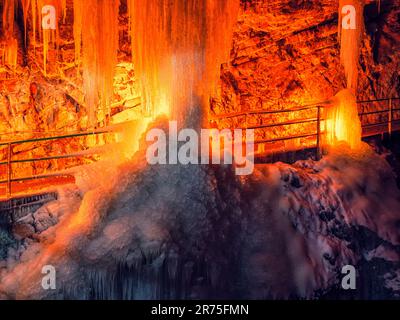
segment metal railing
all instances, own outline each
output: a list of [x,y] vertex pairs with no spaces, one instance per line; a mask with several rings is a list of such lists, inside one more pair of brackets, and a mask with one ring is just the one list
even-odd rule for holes
[[[264,129],[297,125],[315,123],[316,125],[315,130],[307,133],[267,139],[263,139],[255,140],[255,144],[264,144],[303,138],[316,138],[315,146],[308,146],[316,148],[316,158],[319,159],[322,154],[322,137],[325,133],[322,129],[322,124],[325,119],[323,110],[330,104],[327,101],[316,104],[303,106],[296,108],[272,111],[270,110],[257,110],[240,112],[215,116],[210,121],[216,121],[244,117],[243,123],[246,125],[242,129]],[[363,132],[364,137],[387,133],[390,135],[395,131],[400,130],[400,116],[397,120],[394,117],[395,112],[400,112],[400,108],[393,108],[393,101],[400,100],[399,96],[392,98],[387,98],[361,101],[357,101],[358,104],[370,104],[378,102],[388,102],[388,108],[382,110],[362,112],[359,115],[361,119]],[[290,113],[315,110],[315,116],[303,119],[290,120],[282,122],[257,125],[248,125],[248,120],[249,116],[266,115],[277,115],[285,113]],[[370,115],[381,115],[387,115],[387,121],[368,123],[363,122],[363,117]]]
[[72,158],[80,158],[99,154],[99,152],[95,150],[86,150],[76,153],[72,153],[59,155],[40,157],[35,157],[23,159],[13,159],[13,147],[19,145],[30,143],[35,143],[39,142],[61,140],[71,138],[86,137],[109,133],[113,131],[107,129],[96,130],[83,132],[69,133],[45,137],[33,138],[10,141],[0,142],[0,147],[7,147],[7,155],[6,160],[0,161],[0,167],[6,166],[6,179],[0,180],[0,185],[6,185],[6,196],[9,198],[12,194],[12,183],[39,179],[45,179],[55,177],[65,176],[65,174],[54,172],[55,173],[35,175],[22,177],[13,177],[13,164],[24,163],[30,163],[42,161],[56,160]]
[[387,120],[385,121],[363,124],[363,130],[364,128],[363,137],[371,136],[379,134],[387,133],[390,137],[394,131],[400,130],[400,116],[396,120],[394,116],[396,112],[400,112],[400,108],[393,108],[393,101],[400,101],[400,98],[387,98],[385,99],[381,99],[361,101],[357,102],[360,104],[368,104],[378,102],[388,102],[388,106],[387,109],[372,111],[365,112],[358,114],[361,118],[361,122],[363,123],[363,117],[371,115],[387,115]]

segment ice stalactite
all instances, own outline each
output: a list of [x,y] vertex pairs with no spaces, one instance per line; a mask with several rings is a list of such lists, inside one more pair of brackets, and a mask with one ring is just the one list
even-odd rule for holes
[[[22,3],[23,9],[25,28],[27,24],[29,8],[31,9],[32,25],[32,41],[35,52],[38,44],[41,44],[43,48],[43,69],[45,76],[48,72],[49,50],[53,48],[58,51],[59,37],[59,23],[60,17],[65,17],[67,8],[66,5],[65,0],[24,0]],[[55,29],[44,29],[42,23],[43,19],[52,19],[49,15],[48,18],[45,16],[51,14],[49,10],[43,12],[46,6],[51,6],[55,8],[55,18],[56,20]],[[27,36],[27,32],[25,30],[25,37]]]
[[62,14],[63,22],[64,24],[66,20],[67,8],[67,0],[61,0],[61,4]]
[[[88,109],[89,119],[88,119],[90,127],[96,127],[100,121],[104,121],[109,113],[110,104],[113,97],[113,80],[117,61],[118,43],[118,28],[119,0],[90,0],[86,1],[74,1],[75,18],[74,27],[74,31],[76,59],[80,53],[80,36],[82,39],[82,62],[84,85],[85,99]],[[85,27],[82,29],[82,22],[84,18]]]
[[37,0],[32,0],[31,3],[31,8],[32,26],[32,39],[34,51],[35,55],[36,53],[36,39],[37,21],[38,20],[37,13]]
[[80,0],[74,0],[73,4],[74,12],[74,18],[73,31],[74,35],[75,53],[75,63],[78,65],[81,59],[82,36],[83,11],[83,2]]
[[5,64],[13,68],[17,67],[18,55],[18,40],[13,37],[12,37],[7,40],[7,46],[5,51],[3,60]]
[[342,142],[346,142],[354,151],[360,148],[362,141],[362,135],[361,122],[358,115],[358,109],[356,99],[353,93],[348,88],[338,93],[332,100],[332,104],[328,109],[326,128],[327,136],[326,136],[328,145],[334,146]]
[[16,0],[4,0],[2,20],[3,22],[3,33],[5,37],[6,41],[6,47],[4,53],[3,60],[5,64],[11,67],[15,68],[17,64],[18,50],[18,42],[14,34],[14,20],[18,4]]
[[362,133],[361,124],[358,114],[358,109],[356,100],[358,77],[358,71],[359,59],[363,28],[363,12],[364,0],[340,0],[339,11],[339,35],[341,48],[340,59],[344,69],[347,85],[347,89],[341,91],[332,99],[332,105],[328,108],[326,126],[327,145],[334,146],[341,142],[346,142],[353,150],[360,149]]
[[[45,75],[47,74],[47,67],[49,50],[52,43],[57,45],[59,33],[58,26],[57,22],[55,30],[50,29],[46,29],[41,26],[42,33],[43,55],[43,67]],[[60,4],[60,0],[55,0],[51,1],[45,0],[38,0],[37,5],[38,3],[38,12],[40,15],[39,21],[41,22],[43,17],[42,16],[42,9],[47,5],[52,5],[56,8],[57,14],[57,21],[59,17],[58,14],[61,8]]]
[[217,83],[221,64],[229,59],[234,24],[236,23],[239,6],[239,1],[183,0],[172,1],[162,0],[149,0],[144,2],[139,0],[129,0],[129,6],[133,55],[136,72],[141,82],[143,108],[146,113],[156,115],[161,113],[168,114],[175,120],[181,120],[190,109],[195,107],[199,108],[206,102]]
[[27,31],[28,15],[29,7],[30,9],[31,0],[21,0],[22,7],[23,11],[24,27],[24,41],[25,47],[27,44],[27,36],[28,38]]
[[[363,14],[364,0],[340,0],[339,9],[339,34],[341,51],[340,56],[341,62],[344,68],[347,82],[347,88],[356,93],[358,78],[358,65],[363,29]],[[353,12],[351,8],[355,8],[355,12]]]
[[11,33],[12,34],[14,30],[14,22],[15,12],[17,8],[17,1],[15,0],[4,0],[3,9],[2,20],[3,28],[3,32],[7,34],[7,33]]

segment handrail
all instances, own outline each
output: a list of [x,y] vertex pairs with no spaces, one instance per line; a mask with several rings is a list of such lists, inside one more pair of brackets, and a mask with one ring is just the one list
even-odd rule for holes
[[296,108],[289,109],[275,110],[252,110],[239,112],[235,113],[212,116],[210,120],[217,120],[226,119],[244,116],[250,115],[263,114],[269,114],[286,113],[297,112],[315,109],[319,108],[318,107],[317,105],[313,106],[307,106]]
[[[289,109],[275,110],[263,110],[265,109],[257,110],[252,110],[244,111],[233,113],[217,115],[212,116],[209,120],[216,120],[227,119],[244,116],[250,115],[267,114],[275,114],[286,113],[297,112],[315,109],[322,107],[330,103],[328,100],[319,103],[311,104],[298,107]],[[395,97],[393,98],[383,98],[371,100],[357,101],[358,104],[377,102],[387,101],[400,100],[400,97]],[[400,107],[399,109],[393,109],[393,111],[400,111]],[[363,113],[359,113],[359,115],[363,115]],[[384,111],[377,111],[380,112],[386,112]]]
[[397,112],[395,111],[400,111],[400,108],[392,109],[394,108],[390,109],[391,108],[387,109],[376,111],[367,112],[359,113],[359,116],[364,116],[376,114],[389,112],[390,111]]
[[[24,163],[40,161],[45,161],[61,159],[74,158],[89,156],[98,154],[101,152],[99,151],[85,150],[85,151],[78,153],[65,154],[56,156],[43,157],[35,158],[23,159],[15,160],[11,160],[11,163]],[[8,161],[0,161],[0,166],[8,164]]]
[[253,143],[258,144],[267,143],[283,141],[291,140],[295,139],[312,137],[316,137],[317,135],[317,133],[311,133],[309,134],[303,134],[290,136],[277,138],[271,139],[267,139],[257,140]]
[[[53,177],[69,176],[66,174],[59,173],[55,173],[53,174],[34,175],[32,176],[24,177],[12,179],[9,181],[13,182],[17,182],[33,180],[42,179],[55,178]],[[6,180],[0,180],[0,184],[8,183],[8,179]]]
[[11,144],[11,145],[27,143],[36,142],[55,140],[59,140],[61,139],[78,137],[94,135],[107,133],[111,132],[108,130],[103,130],[97,130],[80,132],[55,136],[43,137],[37,138],[33,138],[17,140],[4,141],[4,142],[0,141],[0,146],[5,146]]
[[[215,116],[211,118],[211,121],[234,118],[242,116],[246,117],[244,121],[245,125],[245,129],[262,129],[287,126],[292,125],[311,123],[316,122],[317,126],[316,131],[309,134],[301,134],[277,138],[256,140],[255,144],[269,143],[289,140],[310,137],[317,137],[316,145],[317,153],[316,158],[319,159],[321,152],[321,137],[324,133],[321,128],[321,124],[324,119],[321,109],[325,108],[329,101],[325,101],[320,104],[315,104],[296,108],[280,110],[260,110],[246,111],[235,113]],[[316,109],[317,113],[316,118],[307,118],[299,120],[291,120],[275,123],[256,125],[247,125],[247,116],[251,115],[266,114],[277,114],[302,111]],[[387,109],[375,111],[360,112],[359,115],[361,117],[369,115],[388,113],[388,120],[374,123],[363,124],[361,128],[366,129],[375,127],[384,126],[388,127],[385,130],[390,136],[393,131],[393,124],[400,124],[400,119],[394,119],[394,113],[400,111],[400,108],[393,108],[393,100],[400,100],[400,97],[395,97],[393,98],[384,98],[371,100],[357,101],[358,104],[370,103],[388,101],[389,105]],[[365,136],[371,135],[371,131],[366,133],[364,130]]]
[[382,98],[367,100],[362,101],[361,99],[361,101],[357,101],[358,104],[367,103],[378,102],[394,100],[400,100],[400,97],[393,97],[391,98]]
[[47,178],[64,176],[66,173],[59,173],[36,175],[25,177],[20,177],[12,178],[12,164],[19,163],[28,163],[32,162],[53,160],[71,158],[85,157],[100,154],[100,150],[85,150],[77,153],[73,153],[53,156],[22,159],[12,159],[12,146],[19,145],[26,143],[39,142],[57,140],[103,134],[117,131],[110,128],[103,128],[90,131],[85,131],[53,136],[42,137],[0,142],[0,146],[7,146],[7,161],[0,161],[0,166],[5,165],[7,166],[7,178],[4,180],[0,180],[0,184],[6,184],[6,193],[7,197],[10,197],[12,193],[12,182],[16,182]]
[[[227,119],[242,116],[246,116],[246,129],[258,129],[269,128],[316,122],[316,132],[308,133],[269,139],[255,140],[256,144],[268,143],[291,140],[301,138],[316,137],[316,158],[318,159],[321,154],[321,137],[324,133],[321,129],[321,123],[324,119],[321,110],[328,104],[328,100],[317,104],[309,105],[296,108],[272,111],[270,110],[257,110],[234,113],[229,115],[213,117],[209,120]],[[38,179],[63,176],[65,173],[46,174],[27,177],[12,178],[12,164],[19,163],[26,163],[38,161],[43,161],[90,156],[101,153],[91,150],[87,150],[77,153],[35,158],[12,160],[12,146],[27,143],[48,141],[102,134],[120,131],[115,128],[121,128],[121,125],[116,125],[111,127],[86,131],[43,137],[5,141],[0,141],[0,146],[7,146],[7,161],[0,161],[0,165],[7,165],[7,180],[0,180],[0,184],[6,183],[7,195],[11,196],[12,192],[11,187],[12,182],[24,181]],[[298,120],[289,120],[284,122],[261,125],[257,125],[247,126],[247,116],[259,114],[274,114],[296,112],[308,110],[313,110],[314,108],[317,112],[316,118],[309,118]],[[395,112],[400,111],[400,108],[393,108],[392,100],[400,100],[400,98],[388,98],[360,101],[356,103],[371,103],[376,102],[389,101],[389,108],[383,110],[358,113],[362,116],[389,112],[388,121],[368,124],[363,125],[363,128],[370,128],[370,127],[387,125],[387,131],[389,135],[393,132],[393,123],[400,123],[400,119],[394,119],[393,114]]]
[[302,124],[316,122],[318,121],[318,118],[308,118],[310,119],[293,120],[277,123],[268,124],[256,126],[246,126],[246,129],[252,129],[267,128],[271,128],[281,126],[287,126],[297,124]]

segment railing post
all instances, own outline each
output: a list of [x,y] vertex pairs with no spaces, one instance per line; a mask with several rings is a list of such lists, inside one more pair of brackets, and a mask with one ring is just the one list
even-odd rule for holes
[[8,144],[7,163],[7,197],[11,197],[12,192],[11,188],[12,188],[11,182],[12,176],[12,161],[11,163],[12,155],[12,144],[10,143]]
[[388,113],[389,111],[388,118],[388,130],[389,138],[391,138],[392,132],[393,113],[393,109],[392,100],[390,97],[389,102],[389,109]]
[[319,105],[317,108],[317,138],[316,155],[316,159],[318,162],[321,158],[321,136],[320,138],[321,132],[321,108]]

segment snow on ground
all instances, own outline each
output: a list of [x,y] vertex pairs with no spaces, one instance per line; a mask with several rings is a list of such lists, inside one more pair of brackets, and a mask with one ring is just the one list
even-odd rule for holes
[[[142,299],[159,298],[313,298],[323,296],[340,283],[341,269],[346,264],[360,266],[358,282],[363,289],[366,283],[378,283],[379,291],[359,293],[365,298],[396,297],[399,279],[399,251],[400,193],[390,166],[366,146],[361,154],[353,154],[344,146],[340,146],[319,162],[300,161],[293,165],[278,163],[271,165],[257,165],[253,175],[245,177],[235,176],[232,166],[185,166],[179,165],[147,166],[143,146],[133,159],[125,163],[106,162],[87,167],[77,175],[77,184],[83,197],[74,203],[80,206],[63,216],[56,225],[43,231],[19,251],[19,260],[14,259],[3,272],[0,291],[3,298],[75,298],[79,299],[108,298]],[[47,264],[55,265],[57,272],[57,291],[43,291],[41,285],[41,268]],[[57,208],[67,205],[62,199],[52,205]],[[379,263],[378,273],[365,272]]]

